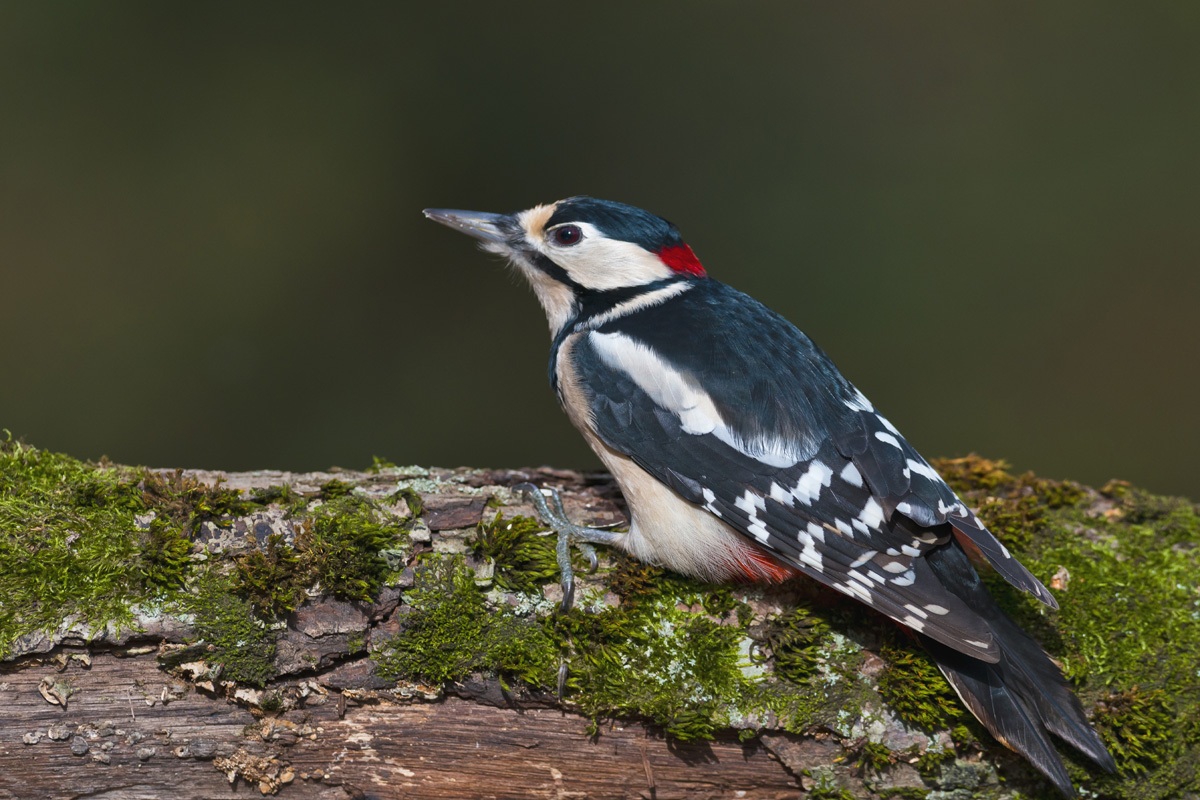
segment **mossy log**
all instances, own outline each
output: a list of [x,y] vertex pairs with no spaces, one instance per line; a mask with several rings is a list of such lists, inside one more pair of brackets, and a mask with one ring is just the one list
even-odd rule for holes
[[[511,487],[523,480],[560,488],[572,518],[592,524],[623,523],[623,506],[609,476],[549,470],[436,470],[376,464],[369,470],[320,473],[164,471],[85,463],[9,441],[0,443],[0,784],[0,798],[231,798],[272,794],[300,798],[616,797],[1033,798],[1053,796],[1047,783],[974,724],[930,662],[893,623],[807,581],[768,587],[702,585],[607,552],[597,573],[582,577],[576,609],[561,613],[552,542]],[[937,464],[998,535],[1056,592],[1062,610],[1051,614],[993,579],[999,600],[1062,664],[1122,769],[1114,776],[1091,773],[1081,761],[1069,762],[1077,785],[1098,798],[1195,798],[1200,787],[1200,513],[1186,500],[1156,497],[1117,482],[1100,489],[1006,472],[1003,464],[972,457]]]

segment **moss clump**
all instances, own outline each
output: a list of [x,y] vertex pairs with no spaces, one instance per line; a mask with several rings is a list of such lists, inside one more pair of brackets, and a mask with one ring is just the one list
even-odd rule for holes
[[865,774],[882,772],[894,763],[896,757],[887,746],[879,742],[866,741],[858,748],[857,760],[860,773]]
[[827,774],[820,774],[817,779],[817,783],[809,791],[806,797],[810,800],[855,800],[855,795],[848,789],[839,785],[833,777]]
[[784,679],[799,684],[806,684],[811,677],[818,672],[823,660],[823,641],[831,629],[826,622],[803,606],[769,620],[760,640],[760,646],[772,656],[775,674]]
[[130,605],[156,600],[168,587],[180,585],[187,563],[178,531],[163,523],[141,530],[135,517],[147,511],[134,471],[90,464],[20,444],[7,437],[0,441],[0,598],[0,655],[8,653],[17,637],[39,630],[53,630],[69,617],[94,628],[131,621]]
[[384,471],[390,469],[395,469],[398,465],[383,457],[375,455],[372,458],[372,464],[367,467],[365,471],[370,474],[379,474]]
[[301,559],[280,534],[270,534],[267,540],[265,550],[255,550],[237,558],[235,562],[234,585],[237,594],[246,599],[257,616],[268,619],[288,614],[301,604],[305,597],[305,588],[308,583]]
[[551,536],[538,535],[546,529],[536,519],[520,516],[505,520],[498,511],[490,523],[480,522],[472,546],[473,552],[477,558],[493,559],[496,564],[495,579],[497,586],[505,590],[528,593],[539,591],[542,585],[557,579],[556,539]]
[[1128,690],[1113,694],[1098,705],[1094,721],[1120,771],[1126,774],[1145,773],[1164,757],[1173,758],[1178,755],[1178,743],[1170,737],[1172,706],[1160,691],[1143,692],[1138,686]]
[[303,572],[310,584],[314,584],[327,594],[350,600],[370,601],[378,594],[391,570],[386,559],[381,554],[401,543],[404,532],[402,523],[380,511],[368,498],[348,493],[326,501],[310,512],[300,524],[296,544]]
[[259,507],[272,505],[282,508],[287,515],[292,516],[302,513],[309,503],[309,499],[295,490],[289,485],[274,485],[270,486],[254,489],[247,500],[249,510]]
[[1008,471],[1010,465],[1006,461],[986,459],[973,454],[962,458],[935,459],[932,463],[939,473],[956,492],[961,493],[980,491],[990,491],[1011,485],[1014,479]]
[[963,712],[951,688],[930,658],[921,651],[885,646],[879,653],[889,664],[879,677],[878,690],[883,699],[898,717],[907,724],[928,732],[933,732],[954,727],[963,717]]
[[141,549],[140,556],[135,566],[137,582],[141,585],[164,592],[181,588],[190,571],[192,543],[182,531],[167,520],[155,517],[140,538]]
[[[7,437],[0,441],[0,598],[0,655],[6,654],[20,635],[56,629],[67,619],[94,629],[133,623],[132,607],[183,602],[211,638],[225,621],[236,619],[238,614],[273,618],[295,609],[311,586],[344,599],[369,600],[376,596],[391,570],[381,553],[402,543],[403,525],[336,480],[323,486],[324,504],[308,512],[306,500],[288,487],[270,487],[245,498],[239,490],[200,482],[180,470],[166,473],[89,463],[23,445]],[[190,596],[215,574],[211,569],[197,577],[191,537],[204,522],[245,515],[271,502],[294,514],[303,513],[294,547],[277,535],[269,538],[265,549],[238,557],[219,584],[237,595],[235,611],[212,599],[198,606]],[[238,636],[217,636],[229,646]],[[239,671],[262,677],[258,668]]]
[[625,604],[636,605],[643,599],[656,597],[664,587],[664,582],[671,579],[672,575],[661,568],[638,561],[624,554],[617,554],[614,558],[614,567],[608,578],[608,587],[615,593],[620,596]]
[[475,584],[473,571],[459,558],[431,558],[416,571],[413,589],[404,593],[403,599],[410,610],[403,616],[401,633],[386,642],[372,653],[380,675],[389,679],[406,678],[439,683],[460,679],[477,670],[492,670],[502,677],[513,677],[533,686],[546,687],[553,685],[558,665],[558,648],[539,622],[489,610],[484,597]]
[[235,593],[235,584],[230,576],[220,574],[217,568],[210,568],[196,580],[192,592],[183,596],[178,602],[182,611],[194,616],[197,636],[213,650],[205,659],[220,666],[220,678],[261,686],[274,676],[275,637],[254,614],[254,609],[250,602]]
[[416,491],[410,487],[401,487],[387,497],[389,501],[404,500],[409,510],[410,516],[414,519],[424,514],[424,501]]
[[749,700],[753,685],[742,670],[748,663],[742,647],[745,631],[704,614],[679,610],[677,599],[668,593],[653,600],[644,597],[638,604],[587,612],[577,610],[551,620],[559,637],[571,653],[569,686],[575,692],[572,698],[593,719],[611,715],[643,716],[661,725],[674,737],[684,741],[711,737],[718,728],[729,723],[729,708]]
[[320,494],[323,499],[328,500],[353,494],[355,489],[353,485],[336,479],[332,479],[320,485]]
[[264,619],[273,619],[294,611],[304,600],[310,588],[346,600],[369,601],[377,595],[391,570],[382,553],[400,545],[404,524],[383,513],[368,498],[338,489],[332,498],[304,515],[296,524],[295,545],[291,545],[279,534],[270,534],[264,550],[255,550],[235,558],[233,582],[235,591],[249,602],[257,615]]
[[214,484],[205,483],[185,474],[182,469],[169,473],[163,473],[140,470],[138,485],[141,490],[142,508],[154,510],[156,516],[170,521],[188,536],[193,535],[204,521],[248,514],[262,503],[243,497],[240,491],[223,486],[220,481]]

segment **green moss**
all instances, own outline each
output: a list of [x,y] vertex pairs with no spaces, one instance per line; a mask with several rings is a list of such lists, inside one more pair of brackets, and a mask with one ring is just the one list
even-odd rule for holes
[[401,487],[394,492],[388,497],[389,501],[393,501],[400,499],[404,500],[409,509],[410,515],[414,519],[424,514],[424,502],[421,497],[415,490],[410,487]]
[[[892,787],[878,790],[880,797],[886,800],[925,800],[931,794],[929,789],[914,787]],[[1007,800],[1021,800],[1019,795],[1011,795]]]
[[979,491],[991,491],[1001,487],[1011,486],[1014,477],[1008,473],[1009,464],[1002,460],[991,460],[972,455],[960,458],[935,459],[931,462],[938,472],[956,492],[961,494]]
[[366,472],[373,474],[378,474],[389,469],[395,469],[398,465],[378,455],[372,456],[372,464],[366,468]]
[[332,479],[320,485],[320,494],[323,499],[328,500],[349,495],[354,493],[355,487],[351,484],[336,479]]
[[807,684],[809,679],[818,672],[823,660],[823,641],[831,630],[829,624],[804,607],[799,607],[768,621],[760,641],[761,647],[772,655],[775,675],[797,684]]
[[930,783],[935,783],[938,779],[944,765],[955,758],[955,754],[952,749],[936,747],[930,747],[922,752],[918,753],[916,759],[912,762],[924,780]]
[[167,473],[139,470],[142,507],[154,510],[156,515],[171,521],[189,536],[195,533],[203,522],[229,516],[242,516],[251,512],[261,504],[242,496],[241,491],[223,486],[220,481],[213,484],[205,483],[187,475],[181,470]]
[[108,623],[129,623],[131,603],[154,601],[167,587],[179,584],[187,567],[177,532],[161,524],[143,532],[134,517],[146,510],[135,474],[128,470],[87,464],[66,456],[32,448],[6,438],[0,441],[0,598],[0,655],[8,652],[16,638],[38,630],[51,631],[69,616],[96,629]]
[[895,757],[890,749],[884,744],[867,740],[863,742],[857,753],[857,762],[861,773],[879,773],[885,770],[895,761]]
[[403,526],[338,480],[322,486],[323,505],[308,511],[306,500],[289,487],[269,487],[246,497],[236,489],[203,483],[181,471],[163,472],[90,464],[5,439],[0,441],[0,595],[7,600],[0,608],[0,654],[7,652],[18,637],[39,630],[53,630],[69,617],[97,629],[109,624],[131,624],[133,606],[169,603],[195,581],[192,537],[202,523],[246,514],[272,503],[301,518],[294,547],[278,536],[270,536],[265,549],[237,557],[225,585],[259,617],[273,618],[293,610],[313,585],[330,595],[355,600],[374,599],[392,569],[381,553],[403,545]]
[[382,553],[402,544],[404,533],[401,522],[382,512],[366,497],[347,493],[326,501],[301,521],[296,541],[296,548],[309,581],[327,594],[349,600],[371,600],[378,594],[391,570]]
[[490,523],[480,522],[471,548],[478,558],[492,559],[496,562],[495,580],[498,587],[508,590],[527,593],[540,591],[541,585],[557,580],[556,540],[553,536],[539,535],[547,529],[534,518],[520,516],[505,520],[498,511]]
[[551,622],[569,657],[571,700],[595,720],[608,716],[641,716],[663,726],[673,737],[686,740],[710,737],[720,729],[773,715],[780,728],[799,732],[823,720],[831,724],[840,708],[857,706],[858,681],[841,680],[840,665],[852,665],[858,658],[858,648],[846,648],[844,640],[812,623],[806,629],[811,639],[802,644],[800,635],[775,634],[770,641],[782,652],[809,646],[821,648],[809,657],[823,666],[799,684],[776,678],[762,668],[763,656],[776,657],[770,645],[750,635],[751,611],[731,587],[723,587],[713,599],[712,588],[618,556],[608,586],[621,596],[621,606],[555,617]]
[[460,679],[477,670],[491,670],[503,677],[513,677],[533,686],[550,687],[554,682],[558,664],[558,648],[539,621],[488,610],[483,595],[475,585],[474,574],[460,558],[435,558],[427,560],[416,572],[413,588],[404,594],[404,602],[411,608],[402,618],[400,634],[387,641],[372,654],[380,675],[390,679],[405,678],[439,683]]
[[141,552],[135,566],[136,577],[139,584],[151,589],[164,591],[181,588],[191,568],[191,542],[181,530],[166,519],[155,517],[140,538]]
[[1095,724],[1122,773],[1145,773],[1164,757],[1172,759],[1178,755],[1178,744],[1170,735],[1173,708],[1161,691],[1145,692],[1136,687],[1129,690],[1111,695],[1097,707]]
[[264,549],[252,551],[235,559],[234,590],[250,603],[260,617],[270,619],[289,614],[304,601],[308,589],[315,587],[325,594],[343,599],[366,601],[375,598],[392,569],[384,555],[403,543],[403,523],[380,511],[367,497],[348,491],[349,484],[331,482],[324,485],[321,493],[327,498],[319,507],[292,512],[297,515],[295,546],[289,545],[280,534],[269,535]]
[[284,710],[285,706],[283,693],[278,691],[269,691],[264,694],[259,705],[260,710],[267,713],[274,713]]
[[673,736],[684,741],[709,737],[728,720],[728,707],[747,697],[752,684],[744,674],[741,642],[745,634],[736,625],[724,625],[706,615],[680,611],[671,597],[665,597],[652,601],[647,597],[639,604],[591,612],[575,611],[553,619],[556,632],[570,652],[569,689],[582,711],[595,719],[607,716],[643,716],[662,726]]
[[[290,611],[313,586],[346,599],[371,599],[393,572],[381,552],[404,550],[405,527],[340,480],[324,486],[317,506],[286,486],[259,490],[248,496],[227,487],[204,485],[180,472],[166,474],[91,464],[3,440],[0,450],[0,653],[23,633],[54,628],[70,615],[92,626],[130,621],[131,604],[156,604],[189,612],[223,678],[261,684],[273,674],[274,636],[260,619]],[[593,610],[528,617],[489,603],[464,560],[429,558],[404,598],[402,634],[372,652],[385,675],[432,681],[454,680],[479,670],[551,691],[560,662],[568,664],[567,702],[597,720],[610,716],[642,717],[660,724],[679,739],[702,738],[732,726],[750,737],[762,718],[793,732],[824,724],[846,735],[869,689],[857,672],[862,651],[843,634],[862,627],[870,638],[890,635],[858,610],[788,599],[773,618],[755,621],[739,587],[708,587],[615,554],[604,578],[621,602],[615,608],[591,597]],[[1075,781],[1103,798],[1167,798],[1197,790],[1200,752],[1200,513],[1186,500],[1153,496],[1122,483],[1111,483],[1098,494],[1071,483],[1010,474],[1002,463],[973,458],[939,463],[959,491],[1032,571],[1054,589],[1062,610],[1051,613],[987,573],[999,602],[1061,662],[1122,769],[1116,776],[1100,775],[1076,761],[1069,764]],[[929,660],[909,647],[887,646],[878,691],[897,715],[915,727],[950,731],[958,742],[970,741],[974,725]],[[557,579],[553,537],[540,536],[533,520],[496,518],[481,527],[472,554],[496,561],[496,586],[520,593],[524,609],[545,613],[542,586]],[[190,539],[201,523],[246,514],[268,503],[285,508],[297,525],[295,540],[269,539],[263,552],[199,564]],[[878,769],[883,750],[859,754],[863,769]],[[944,755],[930,750],[917,764],[933,771]],[[400,491],[415,516],[423,512],[419,494]]]
[[177,601],[181,611],[194,616],[196,635],[213,649],[205,658],[209,662],[220,666],[220,678],[262,686],[274,675],[275,637],[255,615],[253,607],[249,601],[237,595],[235,582],[231,576],[222,574],[213,566],[196,578],[192,591],[184,594]]
[[237,558],[235,564],[234,588],[238,595],[246,599],[257,616],[267,620],[290,613],[304,601],[307,581],[301,560],[294,549],[278,534],[270,534],[264,550],[254,550]]
[[878,692],[895,714],[908,725],[930,732],[947,729],[956,724],[964,714],[953,691],[930,658],[921,651],[885,646],[879,653],[889,664],[878,679]]
[[815,775],[816,783],[809,791],[806,797],[810,800],[855,800],[855,795],[848,789],[838,784],[832,775],[823,772]]

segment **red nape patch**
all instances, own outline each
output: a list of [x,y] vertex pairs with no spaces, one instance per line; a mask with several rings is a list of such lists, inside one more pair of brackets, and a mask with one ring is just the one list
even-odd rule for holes
[[696,276],[705,276],[706,272],[690,247],[686,244],[664,247],[657,253],[661,260],[674,272]]
[[748,547],[739,554],[743,559],[737,562],[737,567],[742,574],[737,576],[749,582],[757,582],[780,583],[801,574],[799,570],[781,563],[766,552],[756,547]]

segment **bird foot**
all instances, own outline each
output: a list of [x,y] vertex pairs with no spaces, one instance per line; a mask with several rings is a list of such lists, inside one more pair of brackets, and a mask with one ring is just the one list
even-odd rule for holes
[[572,608],[574,597],[574,570],[572,566],[570,548],[574,544],[587,560],[589,573],[596,570],[598,562],[594,544],[612,545],[619,541],[623,534],[574,524],[567,517],[560,494],[557,490],[543,490],[529,483],[523,483],[513,487],[514,491],[520,491],[531,501],[542,521],[557,533],[556,555],[561,577],[563,596],[560,609],[565,612]]

